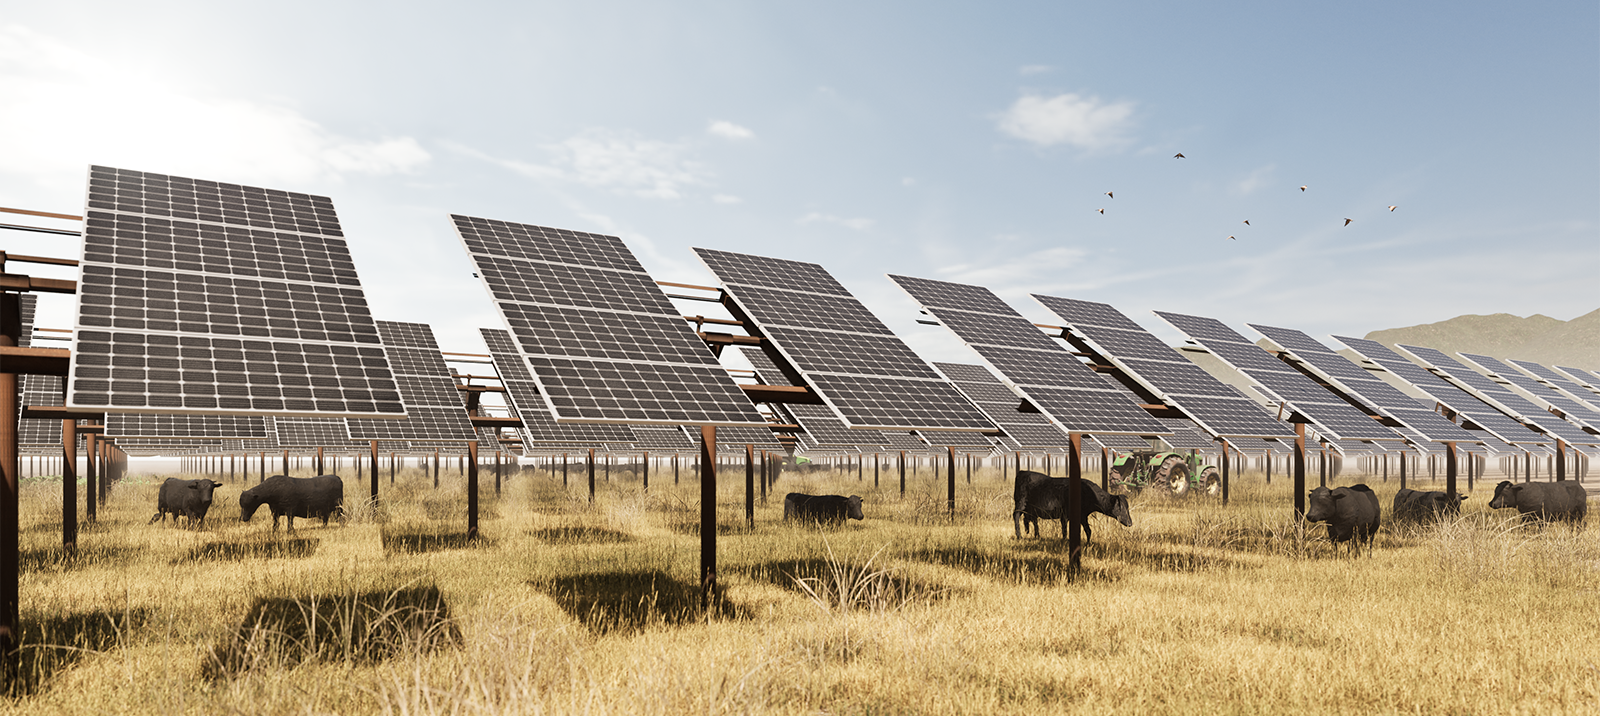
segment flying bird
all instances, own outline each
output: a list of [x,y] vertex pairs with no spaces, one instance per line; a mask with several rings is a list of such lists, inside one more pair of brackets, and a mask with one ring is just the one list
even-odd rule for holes
[[1301,191],[1304,192],[1306,191],[1307,187],[1306,185],[1302,185],[1300,188]]
[[1391,205],[1387,207],[1389,211],[1392,212],[1397,208],[1397,205]]
[[1178,153],[1174,155],[1174,158],[1180,158],[1178,159],[1186,158],[1182,153]]
[[1109,191],[1104,193],[1106,194],[1105,195],[1111,198],[1114,198],[1113,192]]
[[1348,226],[1354,220],[1345,217],[1344,222],[1344,226]]
[[1246,225],[1250,225],[1250,223],[1247,219],[1242,222]]
[[1231,235],[1227,237],[1231,240],[1236,240],[1234,236]]
[[1101,209],[1097,209],[1098,212],[1103,215],[1104,214],[1104,210],[1102,207]]

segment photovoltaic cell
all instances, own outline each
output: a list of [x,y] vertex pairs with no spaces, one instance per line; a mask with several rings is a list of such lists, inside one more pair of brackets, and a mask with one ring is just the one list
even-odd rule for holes
[[1083,433],[1153,435],[1167,432],[1124,390],[1107,384],[1063,346],[1032,328],[1030,322],[984,287],[893,275],[889,278],[1001,373],[1006,382],[1064,430]]
[[1399,379],[1423,392],[1438,403],[1449,408],[1504,442],[1514,444],[1545,443],[1551,440],[1535,432],[1469,393],[1396,353],[1377,341],[1334,335],[1335,339],[1365,359],[1378,365]]
[[1035,299],[1058,316],[1079,334],[1101,348],[1105,358],[1168,404],[1174,405],[1191,417],[1209,434],[1230,437],[1258,436],[1263,437],[1293,435],[1292,431],[1265,412],[1255,402],[1245,398],[1156,338],[1109,304],[1035,294]]
[[[726,293],[771,344],[850,428],[896,430],[993,430],[993,426],[887,328],[821,266],[809,263],[696,248],[696,255],[724,285]],[[837,309],[840,320],[829,321],[826,316]]]
[[1343,399],[1218,321],[1208,318],[1157,311],[1156,314],[1194,339],[1214,355],[1262,385],[1311,420],[1320,432],[1336,439],[1402,440],[1402,436],[1379,423],[1367,414],[1353,407]]
[[1600,436],[1590,434],[1570,423],[1555,416],[1507,388],[1464,365],[1437,349],[1400,344],[1399,348],[1412,354],[1429,367],[1436,369],[1453,380],[1467,392],[1512,416],[1531,424],[1548,434],[1574,444],[1600,444]]
[[[623,242],[617,237],[456,215],[452,215],[453,225],[522,352],[543,404],[557,422],[681,425],[766,425],[763,418],[659,289]],[[522,412],[531,414],[534,403],[521,406]]]
[[523,423],[524,440],[530,444],[551,444],[569,446],[592,447],[607,443],[633,443],[637,437],[629,425],[572,423],[559,423],[554,420],[539,393],[537,383],[510,333],[502,329],[481,328],[480,333],[489,349],[494,366],[506,391],[506,400]]
[[400,417],[405,413],[330,200],[322,197],[103,167],[90,167],[78,308],[71,359],[68,406],[122,412],[317,415]]

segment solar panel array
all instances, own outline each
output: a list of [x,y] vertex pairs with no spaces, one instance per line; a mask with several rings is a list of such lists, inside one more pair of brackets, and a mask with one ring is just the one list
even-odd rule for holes
[[820,265],[809,263],[696,248],[695,253],[724,286],[728,295],[775,348],[848,427],[889,430],[994,430],[994,426],[884,325]]
[[998,371],[1010,385],[1059,426],[1070,432],[1147,435],[1166,433],[1164,428],[1124,392],[1112,388],[1058,343],[1041,333],[1036,327],[985,287],[892,275],[891,279]]
[[429,324],[377,320],[377,327],[407,412],[406,420],[353,419],[348,421],[349,433],[354,440],[402,440],[416,442],[458,442],[478,439],[453,376],[440,351]]
[[549,444],[569,446],[594,446],[606,443],[631,443],[637,438],[630,426],[612,424],[559,423],[553,419],[539,392],[537,383],[510,332],[502,329],[481,328],[480,332],[489,348],[491,359],[506,391],[506,401],[523,424],[523,438],[529,444]]
[[1564,394],[1583,403],[1593,410],[1600,410],[1600,397],[1564,372],[1530,361],[1510,359],[1510,363],[1527,374],[1533,376],[1559,390]]
[[1487,436],[1468,431],[1432,410],[1430,406],[1402,392],[1301,331],[1255,324],[1248,324],[1306,365],[1324,379],[1347,393],[1352,394],[1384,415],[1397,421],[1426,440],[1438,442],[1476,442]]
[[[791,416],[809,438],[809,445],[820,448],[847,448],[882,445],[886,440],[883,433],[877,430],[849,429],[833,410],[824,405],[784,404],[780,408]],[[791,385],[792,383],[775,363],[761,349],[748,347],[737,350],[752,364],[758,383],[768,385]]]
[[[736,426],[738,427],[717,427],[716,439],[719,452],[734,452],[743,453],[746,445],[751,445],[757,451],[784,451],[783,447],[769,428]],[[698,446],[698,438],[694,443]]]
[[1510,389],[1457,361],[1440,350],[1424,347],[1399,344],[1399,348],[1410,353],[1429,367],[1436,369],[1454,381],[1468,393],[1514,417],[1531,424],[1547,434],[1575,444],[1595,444],[1600,441],[1600,436],[1591,435],[1574,425],[1551,414]]
[[1535,432],[1469,393],[1396,353],[1377,341],[1334,335],[1335,339],[1362,357],[1377,364],[1399,379],[1411,385],[1501,440],[1510,444],[1545,443],[1550,439]]
[[1570,378],[1579,385],[1597,396],[1600,396],[1600,373],[1592,372],[1579,368],[1563,366],[1556,366],[1556,369]]
[[917,436],[937,451],[950,447],[955,447],[957,452],[988,452],[994,450],[994,444],[988,437],[977,433],[946,431],[916,431]]
[[1019,409],[1023,399],[985,367],[978,365],[935,362],[934,366],[939,372],[1022,449],[1067,446],[1070,442],[1070,436],[1054,425],[1044,414],[1023,412]]
[[542,402],[557,421],[681,425],[765,425],[765,421],[657,286],[625,244],[617,237],[471,217],[452,215],[453,225],[526,359],[543,400],[521,406],[525,413]]
[[404,410],[331,202],[323,197],[104,167],[90,167],[78,301],[67,405],[127,412],[198,412],[399,417]]
[[1211,434],[1231,437],[1248,436],[1266,437],[1292,435],[1292,431],[1252,401],[1240,398],[1234,390],[1191,362],[1109,304],[1034,294],[1036,299],[1078,333],[1101,348],[1105,358],[1168,404],[1176,406]]
[[1556,408],[1564,414],[1567,420],[1592,428],[1600,427],[1600,413],[1554,387],[1545,384],[1490,356],[1462,352],[1458,354],[1469,362],[1485,370],[1491,375],[1507,382],[1531,395],[1535,403]]
[[1312,380],[1220,322],[1209,318],[1157,311],[1157,315],[1192,338],[1218,358],[1263,386],[1280,400],[1285,401],[1317,426],[1319,432],[1337,439],[1401,440],[1401,436],[1347,403],[1337,395]]
[[1213,451],[1219,449],[1219,445],[1193,422],[1184,418],[1158,418],[1171,431],[1173,435],[1161,437],[1173,450],[1190,450]]

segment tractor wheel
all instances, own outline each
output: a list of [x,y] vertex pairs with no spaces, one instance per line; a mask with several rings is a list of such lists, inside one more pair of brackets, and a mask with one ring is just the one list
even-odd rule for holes
[[[1149,481],[1151,485],[1158,487],[1163,491],[1169,491],[1176,495],[1181,495],[1187,484],[1187,467],[1181,457],[1173,455],[1165,458],[1158,468],[1153,471]],[[1174,471],[1183,469],[1185,479],[1181,481],[1185,487],[1181,489],[1176,488],[1176,482],[1173,478]]]
[[1180,462],[1171,467],[1165,482],[1173,497],[1183,497],[1188,491],[1190,486],[1189,479],[1189,469],[1187,465]]
[[1201,481],[1204,486],[1204,493],[1208,496],[1217,496],[1221,494],[1221,485],[1220,472],[1214,467],[1206,467],[1201,474]]

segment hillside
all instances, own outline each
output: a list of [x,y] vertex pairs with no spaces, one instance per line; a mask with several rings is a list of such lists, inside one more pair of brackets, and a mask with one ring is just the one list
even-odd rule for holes
[[1514,358],[1536,361],[1547,365],[1558,364],[1600,370],[1600,309],[1568,321],[1563,321],[1539,314],[1524,318],[1509,314],[1466,315],[1431,324],[1369,332],[1365,337],[1392,346],[1403,343],[1432,347],[1451,353],[1459,351],[1479,353],[1501,358]]

